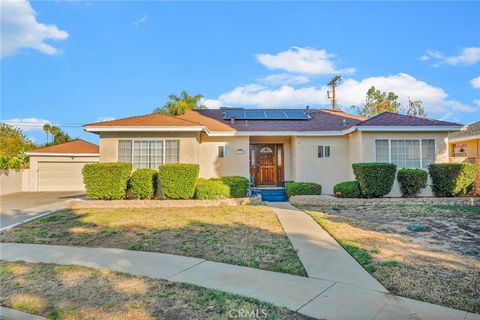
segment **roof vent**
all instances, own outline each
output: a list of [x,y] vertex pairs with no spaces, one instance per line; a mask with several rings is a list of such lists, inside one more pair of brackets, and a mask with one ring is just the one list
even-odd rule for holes
[[347,124],[346,121],[346,119],[342,119],[342,122],[344,126]]
[[231,124],[235,124],[235,117],[233,114],[230,118],[230,122]]

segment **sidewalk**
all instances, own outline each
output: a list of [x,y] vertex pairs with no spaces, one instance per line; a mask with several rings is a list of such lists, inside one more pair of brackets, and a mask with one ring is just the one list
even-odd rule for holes
[[275,212],[286,233],[306,270],[309,277],[343,283],[380,292],[389,292],[374,278],[349,254],[317,223],[308,215],[293,206],[287,202],[273,202],[268,204]]
[[0,246],[1,260],[20,260],[31,262],[38,262],[64,264],[74,264],[98,268],[105,268],[116,271],[166,280],[193,284],[208,288],[217,289],[254,298],[293,310],[318,319],[443,319],[480,319],[480,316],[439,306],[394,296],[387,293],[371,290],[332,281],[298,276],[208,261],[202,259],[158,253],[116,249],[3,243]]

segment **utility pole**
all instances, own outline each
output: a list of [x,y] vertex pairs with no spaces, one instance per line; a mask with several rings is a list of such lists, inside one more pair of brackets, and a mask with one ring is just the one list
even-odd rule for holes
[[336,109],[336,89],[337,83],[341,81],[342,79],[340,75],[336,75],[338,76],[335,76],[326,84],[332,87],[332,96],[330,96],[330,92],[328,92],[328,98],[331,98],[332,100],[332,109]]

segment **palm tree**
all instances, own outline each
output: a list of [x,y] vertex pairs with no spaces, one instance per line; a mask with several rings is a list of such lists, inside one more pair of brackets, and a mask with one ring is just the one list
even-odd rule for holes
[[196,109],[205,109],[207,106],[199,104],[200,101],[203,97],[203,95],[190,96],[186,91],[182,91],[179,97],[173,94],[169,96],[170,101],[166,102],[164,106],[156,108],[152,113],[161,113],[173,115],[180,115],[185,113],[185,110]]
[[48,139],[49,135],[48,135],[51,129],[51,128],[50,124],[46,123],[45,125],[44,123],[43,130],[46,134],[46,139],[48,145]]

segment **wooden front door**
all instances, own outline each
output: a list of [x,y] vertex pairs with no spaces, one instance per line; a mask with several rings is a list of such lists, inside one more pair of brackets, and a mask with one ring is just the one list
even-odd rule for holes
[[254,160],[252,164],[252,173],[254,177],[255,186],[281,186],[283,178],[283,149],[281,145],[267,144],[259,144],[254,146]]

